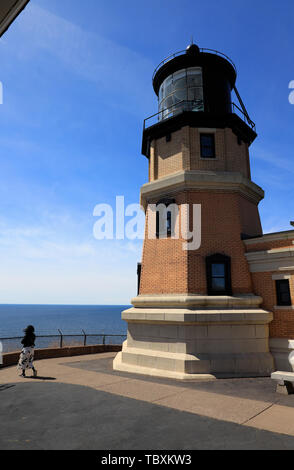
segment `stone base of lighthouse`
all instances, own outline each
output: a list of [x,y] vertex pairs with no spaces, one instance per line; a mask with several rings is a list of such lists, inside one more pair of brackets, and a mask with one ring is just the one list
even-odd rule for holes
[[194,295],[141,295],[131,301],[134,307],[122,313],[122,319],[128,322],[128,336],[121,351],[116,357],[113,364],[114,369],[132,373],[186,380],[243,377],[258,377],[269,376],[274,369],[273,358],[269,351],[269,324],[272,320],[272,314],[260,308],[263,298],[252,295],[228,296],[217,297]]

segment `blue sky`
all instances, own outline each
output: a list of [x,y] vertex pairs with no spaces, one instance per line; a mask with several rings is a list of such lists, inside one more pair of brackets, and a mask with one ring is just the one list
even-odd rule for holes
[[147,181],[147,160],[140,154],[143,119],[157,111],[157,101],[152,89],[151,79],[154,68],[166,56],[187,46],[192,34],[198,46],[221,50],[232,58],[238,69],[237,86],[251,117],[256,123],[259,136],[251,148],[252,177],[254,181],[265,189],[266,197],[259,207],[265,232],[291,229],[289,221],[294,219],[293,201],[293,179],[294,175],[293,138],[294,106],[289,103],[289,82],[294,79],[294,3],[288,0],[231,1],[160,0],[145,2],[113,0],[31,0],[29,5],[0,41],[0,77],[4,90],[4,103],[0,107],[0,257],[0,303],[127,304],[136,293],[136,264],[141,258],[142,241],[98,241],[93,238],[93,210],[97,203],[114,203],[116,195],[124,195],[127,203],[138,202],[140,186]]

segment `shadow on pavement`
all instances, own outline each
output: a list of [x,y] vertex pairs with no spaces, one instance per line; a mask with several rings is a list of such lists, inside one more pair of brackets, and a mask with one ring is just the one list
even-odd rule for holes
[[166,449],[182,450],[231,450],[235,449],[260,450],[292,450],[294,446],[294,437],[221,420],[181,411],[92,389],[88,387],[52,382],[48,383],[44,382],[35,383],[29,382],[19,383],[13,388],[1,394],[0,407],[1,424],[0,429],[0,450],[7,450],[127,450],[144,450],[149,449],[162,451]]
[[28,378],[34,380],[52,381],[56,380],[56,378],[54,377],[45,377],[41,376],[33,377],[28,376],[24,378]]
[[15,387],[15,385],[0,385],[0,392],[8,389],[11,388]]
[[102,357],[96,360],[80,361],[63,363],[64,366],[100,373],[109,374],[115,376],[138,380],[151,383],[171,385],[189,390],[195,390],[229,396],[249,399],[271,403],[278,402],[286,406],[294,407],[294,395],[287,396],[280,395],[276,393],[276,385],[270,377],[244,378],[234,378],[218,379],[214,381],[207,381],[203,380],[187,382],[188,381],[176,381],[172,379],[141,375],[118,371],[112,369],[113,358],[104,358]]

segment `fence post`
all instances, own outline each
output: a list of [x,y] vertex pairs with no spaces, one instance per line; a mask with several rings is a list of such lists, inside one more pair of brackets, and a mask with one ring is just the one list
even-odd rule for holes
[[60,336],[60,348],[64,347],[63,346],[63,335],[61,331],[61,330],[58,329]]
[[87,336],[84,330],[82,330],[82,331],[84,335],[84,346],[86,346],[87,338]]
[[104,334],[103,336],[103,340],[104,352],[105,350],[105,338],[106,338]]

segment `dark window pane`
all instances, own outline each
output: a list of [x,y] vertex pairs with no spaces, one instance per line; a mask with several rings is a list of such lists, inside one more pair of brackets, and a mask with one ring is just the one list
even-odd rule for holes
[[218,296],[227,295],[232,295],[231,280],[231,262],[230,257],[218,253],[207,257],[206,259],[207,279],[207,287],[208,295],[214,295]]
[[215,158],[215,145],[214,134],[202,134],[200,135],[201,153],[201,157],[204,158]]
[[289,293],[281,293],[281,298],[283,302],[288,302],[289,300]]
[[292,305],[291,298],[289,280],[285,279],[286,280],[277,280],[276,283],[277,301],[277,305],[282,306],[290,306]]
[[171,233],[171,217],[172,215],[170,211],[168,211],[167,214],[167,218],[166,222],[167,226],[167,232],[170,233]]
[[[173,215],[172,210],[163,211],[158,208],[156,214],[156,235],[161,238],[164,236],[168,236],[172,235],[174,229],[173,225],[175,222]],[[167,200],[162,200],[157,203],[157,208],[159,205],[163,205],[167,207],[171,205],[171,204],[175,204],[175,200],[169,199]]]
[[285,281],[287,282],[280,283],[280,292],[283,293],[289,293],[289,284],[287,280]]
[[225,277],[225,265],[223,264],[212,264],[212,276],[215,277]]
[[224,291],[225,289],[225,278],[214,278],[213,276],[212,281],[212,289],[218,291]]

